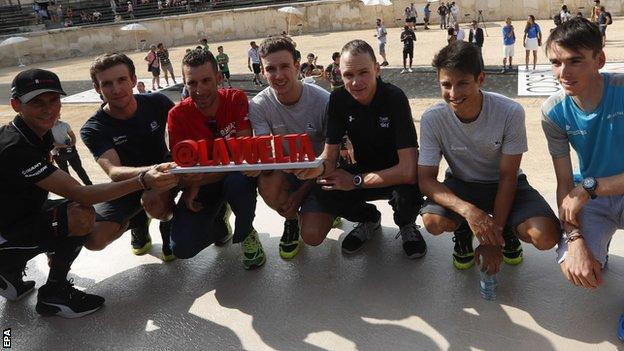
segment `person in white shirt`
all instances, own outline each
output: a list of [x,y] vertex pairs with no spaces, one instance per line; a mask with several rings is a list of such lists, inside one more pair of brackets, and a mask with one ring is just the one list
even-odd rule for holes
[[379,65],[382,66],[388,66],[389,64],[386,57],[385,49],[387,33],[385,26],[384,27],[380,18],[377,18],[376,23],[377,28],[376,29],[377,34],[375,34],[376,39],[377,38],[379,46],[379,53],[382,58],[383,58],[383,62]]
[[461,29],[458,22],[455,22],[454,27],[454,29],[456,37],[456,41],[464,41],[465,37],[465,33],[463,29]]

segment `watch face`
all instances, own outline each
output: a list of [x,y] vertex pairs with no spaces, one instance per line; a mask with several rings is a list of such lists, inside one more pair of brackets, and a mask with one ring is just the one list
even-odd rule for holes
[[358,186],[361,185],[362,181],[362,177],[360,175],[356,175],[355,177],[354,175],[353,181],[354,185]]
[[595,184],[596,182],[594,178],[586,178],[584,179],[583,180],[583,187],[587,189],[591,189],[595,187]]

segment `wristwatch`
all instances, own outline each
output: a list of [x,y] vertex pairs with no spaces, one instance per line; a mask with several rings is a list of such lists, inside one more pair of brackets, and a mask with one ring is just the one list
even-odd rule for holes
[[581,184],[585,191],[589,194],[591,199],[595,199],[597,196],[595,192],[596,189],[598,184],[596,179],[593,177],[587,177],[583,179]]
[[363,184],[363,178],[361,174],[356,174],[353,178],[353,183],[356,188],[362,188]]

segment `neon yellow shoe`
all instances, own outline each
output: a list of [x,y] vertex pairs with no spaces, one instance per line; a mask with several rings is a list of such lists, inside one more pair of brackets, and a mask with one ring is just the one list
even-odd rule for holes
[[132,253],[139,256],[144,255],[149,252],[150,252],[152,248],[152,244],[151,239],[149,232],[148,225],[147,226],[131,230],[131,239]]
[[509,231],[504,233],[505,246],[504,246],[502,251],[503,257],[503,261],[507,264],[512,265],[516,265],[520,264],[523,260],[523,251],[521,243],[513,232]]
[[281,258],[288,260],[293,258],[299,253],[301,246],[300,231],[299,226],[298,219],[287,219],[284,223],[284,229],[283,234],[280,240],[279,247],[279,253]]
[[243,254],[243,263],[244,267],[248,270],[260,267],[265,263],[266,259],[263,249],[256,230],[252,229],[241,245]]
[[453,264],[456,269],[463,270],[471,268],[474,264],[474,250],[472,244],[472,233],[467,223],[464,221],[454,233],[453,241],[455,242],[453,254]]
[[332,228],[338,228],[341,224],[341,217],[337,216],[335,217],[334,218],[332,224]]

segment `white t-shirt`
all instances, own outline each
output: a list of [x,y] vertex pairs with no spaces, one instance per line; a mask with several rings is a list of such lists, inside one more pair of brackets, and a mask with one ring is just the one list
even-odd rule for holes
[[71,139],[69,135],[69,132],[71,132],[71,128],[69,124],[65,122],[58,120],[55,124],[51,130],[53,137],[55,143],[60,144],[66,144],[68,140],[69,142]]
[[457,41],[463,41],[465,38],[465,33],[463,29],[459,28],[457,31],[456,36]]
[[254,48],[250,48],[248,51],[248,56],[251,60],[252,63],[258,64],[260,63],[260,59],[258,49]]
[[382,25],[381,25],[377,27],[377,39],[380,45],[381,44],[386,43],[386,37],[387,33],[386,28]]

